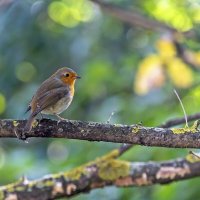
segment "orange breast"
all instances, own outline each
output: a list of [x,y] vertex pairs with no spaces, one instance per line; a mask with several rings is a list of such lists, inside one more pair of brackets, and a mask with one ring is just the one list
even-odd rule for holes
[[71,96],[74,96],[74,84],[70,86],[70,90]]
[[69,86],[71,95],[74,96],[74,91],[75,79],[73,78],[67,78],[63,77],[61,78],[64,83],[68,86]]

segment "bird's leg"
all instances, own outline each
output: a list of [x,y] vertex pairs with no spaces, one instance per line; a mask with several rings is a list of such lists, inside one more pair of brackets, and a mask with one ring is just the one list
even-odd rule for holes
[[41,112],[40,113],[41,120],[44,118]]
[[39,124],[43,121],[44,117],[41,112],[39,112],[39,116],[38,123]]

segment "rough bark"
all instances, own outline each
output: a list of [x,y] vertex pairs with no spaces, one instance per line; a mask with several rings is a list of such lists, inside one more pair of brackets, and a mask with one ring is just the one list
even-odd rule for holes
[[149,162],[145,163],[141,162],[129,162],[121,160],[117,160],[117,158],[120,154],[120,150],[115,150],[105,156],[98,158],[94,161],[74,169],[68,172],[61,173],[47,176],[38,180],[30,181],[24,178],[15,183],[0,187],[0,199],[13,200],[25,200],[29,199],[34,200],[39,200],[56,199],[62,197],[70,197],[83,192],[88,192],[93,189],[100,188],[107,186],[127,187],[128,186],[144,186],[156,184],[164,184],[194,177],[200,176],[200,159],[193,155],[189,155],[185,158],[163,162]]
[[14,137],[19,136],[25,139],[31,137],[43,137],[76,139],[92,141],[99,141],[119,143],[135,144],[149,146],[171,147],[176,148],[200,148],[200,133],[198,129],[198,125],[197,121],[191,128],[160,128],[146,127],[139,125],[132,125],[110,124],[93,122],[71,121],[61,121],[59,122],[48,119],[43,119],[41,122],[37,121],[34,126],[31,132],[27,133],[23,132],[26,120],[0,120],[0,137]]

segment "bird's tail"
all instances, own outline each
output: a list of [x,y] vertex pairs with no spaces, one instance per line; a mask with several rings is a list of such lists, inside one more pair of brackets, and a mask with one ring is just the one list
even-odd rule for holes
[[24,132],[30,132],[31,131],[34,119],[34,116],[31,114],[27,121],[26,126],[25,124]]

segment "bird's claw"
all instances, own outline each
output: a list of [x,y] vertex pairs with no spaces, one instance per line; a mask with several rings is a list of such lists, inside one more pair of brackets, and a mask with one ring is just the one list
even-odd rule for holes
[[57,125],[62,121],[70,121],[67,119],[63,118],[57,114],[55,114],[58,119],[57,124]]
[[58,120],[57,122],[57,126],[60,122],[64,121],[67,122],[70,120],[66,119],[63,118],[62,120]]
[[17,133],[15,130],[14,132],[15,134],[18,139],[24,141],[26,143],[28,143],[26,134],[23,132]]

